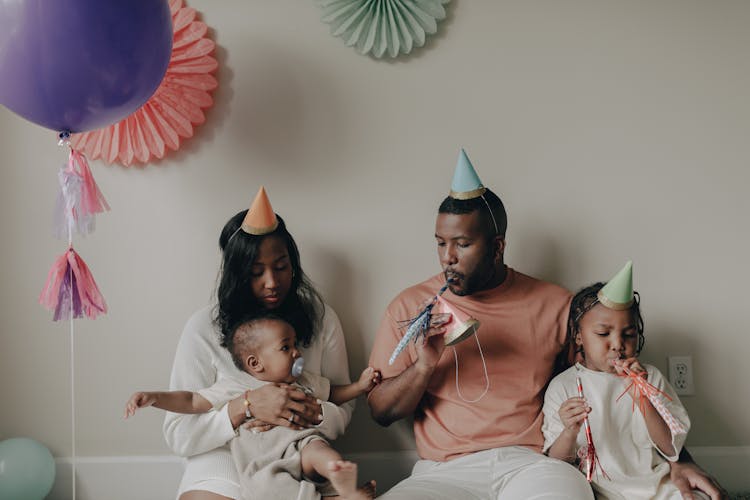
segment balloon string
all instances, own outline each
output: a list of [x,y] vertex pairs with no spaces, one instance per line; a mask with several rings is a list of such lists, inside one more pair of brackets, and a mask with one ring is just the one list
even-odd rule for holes
[[[74,307],[71,306],[70,311],[70,367],[71,389],[71,425],[72,447],[72,500],[76,499],[76,430],[75,393],[75,372],[74,368],[75,364],[74,347]],[[72,278],[72,266],[69,266],[70,282],[73,283]],[[69,293],[73,294],[72,287]],[[71,301],[72,304],[72,296]]]
[[[75,222],[75,215],[73,212],[73,208],[71,205],[70,207],[66,206],[66,209],[70,210],[70,213],[66,214],[66,219],[68,222],[68,245],[70,249],[72,247],[72,243],[73,225]],[[72,148],[69,154],[69,164],[70,162],[70,156],[72,156]],[[69,142],[67,144],[69,147]],[[72,499],[75,500],[75,497]]]
[[[69,293],[71,302],[69,323],[70,327],[70,371],[71,393],[71,435],[72,439],[71,448],[71,468],[72,500],[76,500],[76,423],[75,400],[75,366],[74,321],[73,292],[72,286]],[[62,146],[66,146],[70,149],[69,164],[72,154],[72,149],[70,145],[70,133],[66,131],[59,132],[59,140],[58,145]],[[66,216],[68,223],[68,247],[72,249],[72,238],[74,218],[72,212]],[[69,266],[69,280],[72,285],[73,282],[73,266]],[[73,209],[66,206],[66,209]]]

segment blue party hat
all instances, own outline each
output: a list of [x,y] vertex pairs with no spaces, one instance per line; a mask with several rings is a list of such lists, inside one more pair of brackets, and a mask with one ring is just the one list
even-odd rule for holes
[[450,197],[455,199],[466,200],[480,197],[486,190],[478,176],[472,164],[463,148],[462,148],[459,155],[451,186]]

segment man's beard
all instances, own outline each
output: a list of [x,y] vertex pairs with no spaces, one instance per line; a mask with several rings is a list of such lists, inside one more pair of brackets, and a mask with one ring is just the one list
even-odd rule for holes
[[[454,295],[461,296],[467,296],[485,289],[483,286],[491,281],[495,274],[495,271],[491,261],[487,262],[483,262],[468,276],[464,274],[453,271],[445,271],[444,274],[449,284],[449,288]],[[456,288],[449,283],[452,281],[462,284],[461,288]]]

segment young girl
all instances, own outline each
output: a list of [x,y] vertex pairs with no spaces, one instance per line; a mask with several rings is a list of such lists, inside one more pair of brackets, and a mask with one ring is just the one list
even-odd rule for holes
[[[549,456],[573,463],[580,459],[586,459],[587,439],[583,421],[587,418],[598,461],[591,479],[597,499],[682,499],[677,487],[669,481],[670,461],[676,461],[686,437],[690,421],[673,388],[655,367],[639,363],[637,358],[644,344],[643,323],[639,307],[639,297],[632,289],[632,263],[628,263],[608,284],[597,283],[579,291],[572,300],[569,313],[567,341],[578,352],[580,361],[553,379],[545,394],[543,431],[545,440],[544,450]],[[641,377],[668,397],[660,396],[667,410],[674,418],[671,427],[648,399],[638,394],[632,376]],[[578,381],[584,397],[579,396]]]
[[[253,404],[249,399],[247,388],[256,388],[264,383],[294,384],[305,392],[327,401],[320,403],[340,405],[370,391],[380,379],[380,374],[372,368],[365,369],[357,381],[351,384],[332,386],[328,379],[302,370],[301,356],[298,350],[295,331],[289,323],[277,316],[268,313],[256,318],[243,322],[225,342],[236,365],[252,377],[240,380],[222,378],[209,388],[197,391],[135,392],[126,405],[126,417],[133,415],[138,408],[153,406],[173,412],[186,414],[205,413],[213,409],[220,409],[228,401],[244,393],[247,418],[252,419]],[[344,459],[324,438],[335,439],[340,431],[335,425],[331,426],[324,420],[314,428],[302,428],[295,423],[296,414],[292,413],[288,419],[292,427],[276,426],[264,432],[257,432],[259,428],[241,429],[229,446],[240,477],[240,491],[243,499],[258,498],[300,498],[299,481],[305,478],[314,482],[329,480],[341,499],[366,499],[374,497],[374,482],[358,489],[356,485],[357,465]]]

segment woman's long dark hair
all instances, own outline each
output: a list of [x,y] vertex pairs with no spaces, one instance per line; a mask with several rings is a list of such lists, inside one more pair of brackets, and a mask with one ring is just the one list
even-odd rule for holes
[[260,236],[250,235],[239,229],[248,210],[243,210],[231,218],[225,225],[220,236],[219,245],[223,255],[217,292],[218,303],[215,309],[214,320],[222,335],[222,346],[232,334],[234,329],[242,322],[268,312],[252,292],[252,265],[257,256],[259,247],[265,237],[279,237],[287,248],[292,272],[292,280],[289,292],[284,301],[278,308],[274,309],[274,313],[288,322],[294,327],[297,338],[301,345],[307,347],[318,329],[324,312],[323,300],[301,268],[299,251],[293,238],[288,231],[282,218],[277,215],[279,225],[273,232]]

